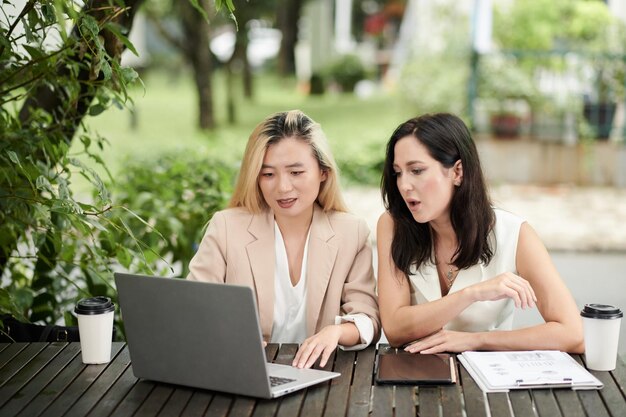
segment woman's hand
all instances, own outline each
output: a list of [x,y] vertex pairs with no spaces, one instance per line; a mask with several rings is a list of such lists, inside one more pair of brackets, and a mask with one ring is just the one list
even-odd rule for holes
[[419,340],[407,346],[404,350],[411,353],[421,353],[426,354],[448,352],[460,352],[477,349],[480,344],[478,339],[481,333],[459,332],[442,329],[435,333]]
[[535,293],[529,282],[521,277],[510,272],[505,272],[491,279],[473,285],[467,288],[471,295],[474,301],[494,301],[506,298],[512,298],[517,308],[533,308],[537,300]]
[[331,355],[337,347],[339,340],[342,335],[342,329],[341,325],[330,325],[325,327],[318,333],[306,339],[301,345],[293,361],[292,365],[299,368],[310,368],[317,360],[321,354],[320,366],[324,367]]

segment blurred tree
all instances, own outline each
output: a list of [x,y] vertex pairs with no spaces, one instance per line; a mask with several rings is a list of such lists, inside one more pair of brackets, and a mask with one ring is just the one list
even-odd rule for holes
[[[172,46],[179,51],[191,68],[197,93],[198,113],[198,128],[202,130],[212,129],[216,125],[214,116],[212,84],[212,64],[213,58],[210,51],[209,40],[209,21],[207,17],[210,9],[210,0],[182,1],[161,0],[148,2],[144,8],[147,18],[154,26],[162,37]],[[164,23],[168,17],[176,19],[180,24],[181,31],[180,36]]]
[[198,127],[201,129],[211,129],[215,127],[215,123],[212,98],[212,87],[211,83],[212,73],[212,60],[209,43],[209,22],[206,16],[210,6],[210,0],[198,0],[198,6],[204,12],[202,16],[189,1],[184,1],[175,3],[179,9],[184,37],[184,46],[183,53],[192,66],[195,85],[197,90],[198,108]]
[[[203,129],[213,129],[216,124],[214,115],[212,93],[212,65],[213,59],[210,49],[210,24],[224,24],[218,16],[211,22],[206,18],[211,6],[211,0],[197,0],[197,4],[167,0],[148,2],[145,8],[148,18],[167,42],[180,52],[192,69],[198,96],[198,128]],[[244,96],[250,99],[253,95],[253,82],[252,71],[247,57],[248,39],[248,22],[265,14],[273,9],[273,1],[251,0],[230,0],[230,17],[236,27],[234,52],[226,64],[227,80],[227,116],[230,123],[236,122],[236,111],[234,81],[234,75],[242,73]],[[182,36],[178,36],[165,24],[164,19],[173,16],[180,22]],[[197,7],[204,11],[204,17],[197,13]],[[236,11],[236,22],[233,12]]]
[[244,97],[249,100],[253,99],[254,91],[253,75],[251,66],[248,57],[248,52],[250,28],[249,23],[254,19],[258,19],[274,10],[274,1],[262,0],[233,0],[236,12],[236,17],[238,26],[235,37],[235,44],[233,53],[226,65],[227,75],[227,115],[229,123],[234,124],[237,118],[236,113],[236,94],[234,86],[235,80],[235,75],[241,73],[242,77],[243,89]]
[[282,36],[278,60],[278,67],[279,73],[285,76],[295,74],[295,48],[298,38],[298,24],[300,17],[303,4],[307,0],[278,0],[276,4],[277,27],[282,31]]

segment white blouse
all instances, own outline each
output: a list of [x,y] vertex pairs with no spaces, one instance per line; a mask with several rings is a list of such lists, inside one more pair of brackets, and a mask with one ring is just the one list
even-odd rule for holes
[[[290,277],[287,254],[282,234],[275,221],[275,276],[274,283],[275,291],[274,314],[271,338],[271,343],[301,343],[307,338],[306,331],[306,283],[307,277],[306,273],[308,257],[308,244],[310,236],[310,228],[307,236],[303,256],[300,278],[299,282],[293,287]],[[362,313],[353,314],[335,317],[335,324],[340,324],[346,322],[353,322],[359,331],[361,343],[348,347],[338,346],[344,350],[355,350],[362,349],[369,345],[373,339],[374,331],[372,320],[366,315]]]
[[274,314],[271,339],[271,343],[300,343],[306,339],[306,269],[308,254],[309,230],[305,244],[299,281],[294,287],[291,281],[289,271],[288,259],[283,237],[277,224],[275,222],[275,276],[274,283],[275,291]]

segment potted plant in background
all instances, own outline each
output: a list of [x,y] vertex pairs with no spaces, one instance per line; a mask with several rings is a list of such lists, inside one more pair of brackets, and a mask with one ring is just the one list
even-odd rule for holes
[[623,113],[624,101],[626,97],[624,85],[626,74],[626,25],[616,17],[611,14],[606,4],[602,2],[578,2],[574,3],[570,25],[566,28],[565,41],[571,49],[581,51],[582,59],[581,72],[586,82],[587,86],[583,99],[583,117],[593,132],[594,137],[601,140],[605,140],[610,136],[618,106]]
[[481,60],[480,65],[478,87],[478,95],[485,103],[490,115],[491,131],[496,138],[515,138],[519,136],[521,131],[523,118],[530,113],[530,109],[537,96],[536,88],[530,75],[520,67],[514,57],[496,56],[484,56]]
[[352,93],[357,82],[367,78],[367,70],[359,57],[353,54],[348,54],[339,57],[330,64],[326,69],[326,78],[335,83],[339,88],[341,92],[348,93]]

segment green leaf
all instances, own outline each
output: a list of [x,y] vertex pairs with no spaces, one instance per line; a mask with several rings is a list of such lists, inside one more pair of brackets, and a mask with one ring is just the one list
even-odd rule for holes
[[[20,308],[19,306],[28,306],[29,308],[32,301],[32,295],[29,300],[25,298],[19,299],[22,289],[13,290],[13,294],[3,288],[0,288],[0,313],[10,314],[20,321],[27,321],[26,317],[23,314],[24,308]],[[23,305],[20,301],[24,301]],[[30,291],[27,288],[26,291]]]
[[87,14],[83,14],[81,20],[80,27],[83,34],[88,33],[92,39],[97,39],[99,31],[98,23],[93,17]]
[[101,70],[103,74],[105,80],[110,80],[112,76],[112,70],[110,65],[107,60],[103,60],[101,63]]
[[24,312],[31,308],[34,298],[34,292],[30,288],[26,287],[22,287],[17,289],[13,291],[13,300],[18,310]]
[[106,110],[106,107],[98,103],[94,105],[92,105],[89,109],[89,115],[92,116],[96,116],[100,114]]
[[133,54],[139,57],[139,54],[130,40],[123,34],[121,30],[121,26],[115,23],[110,22],[105,25],[105,29],[110,30]]
[[42,190],[52,190],[52,186],[48,179],[42,175],[40,175],[36,180],[36,185],[37,189]]
[[127,269],[129,268],[132,261],[132,257],[129,252],[125,247],[119,246],[118,247],[116,251],[116,258],[120,263],[123,266]]
[[56,11],[53,4],[42,4],[41,9],[42,14],[46,22],[46,24],[51,24],[55,22],[56,18]]
[[[210,20],[206,12],[202,6],[200,5],[198,0],[187,0],[202,16],[208,23]],[[216,0],[216,10],[219,10],[223,1],[224,0]]]
[[44,52],[41,48],[37,47],[34,47],[30,45],[23,45],[23,47],[29,54],[33,60],[34,60],[38,59],[46,55],[45,54]]
[[19,166],[20,166],[20,162],[16,152],[8,150],[7,153],[8,155],[10,160],[15,164]]
[[122,68],[121,69],[121,74],[122,78],[126,84],[129,84],[135,82],[139,77],[138,73],[132,68],[126,67]]

